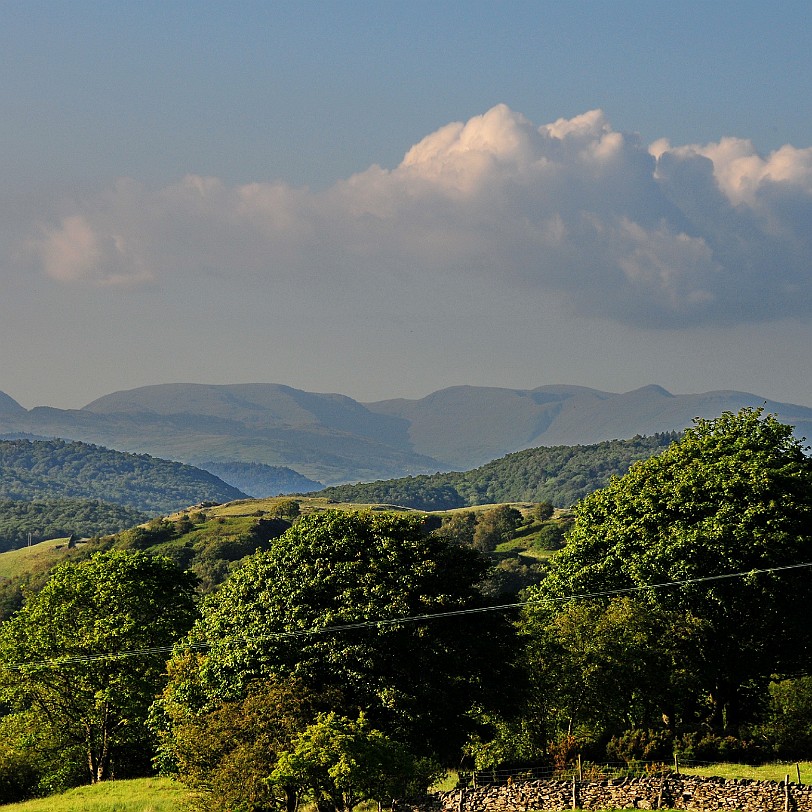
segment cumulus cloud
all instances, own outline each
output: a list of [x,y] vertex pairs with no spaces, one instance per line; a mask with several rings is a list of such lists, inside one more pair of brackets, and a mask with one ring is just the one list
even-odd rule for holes
[[637,135],[615,131],[600,110],[538,126],[503,104],[477,117],[444,126],[410,148],[399,166],[389,169],[373,166],[318,193],[280,183],[255,183],[230,187],[215,178],[190,176],[157,191],[127,179],[94,198],[79,201],[58,221],[42,226],[28,244],[42,271],[60,284],[138,285],[176,275],[200,279],[209,274],[232,274],[272,288],[276,283],[383,287],[400,276],[416,280],[441,275],[463,286],[472,273],[501,285],[521,286],[531,296],[559,295],[576,313],[598,315],[628,324],[671,327],[693,324],[724,324],[812,314],[812,150],[786,146],[762,157],[748,140],[727,137],[714,144],[673,146],[665,139],[646,146]]

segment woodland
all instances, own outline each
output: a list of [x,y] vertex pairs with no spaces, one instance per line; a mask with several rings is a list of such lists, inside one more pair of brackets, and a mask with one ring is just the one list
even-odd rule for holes
[[[108,779],[161,772],[184,782],[199,810],[294,810],[306,800],[325,812],[416,797],[449,768],[476,770],[544,766],[555,770],[574,758],[620,761],[631,771],[658,760],[723,758],[751,763],[812,756],[812,579],[812,463],[790,427],[756,409],[701,421],[562,513],[547,500],[436,513],[331,505],[306,510],[304,499],[193,509],[81,545],[54,567],[17,582],[16,598],[7,600],[0,631],[0,800],[12,800]],[[505,560],[532,562],[532,575],[514,580],[498,574]]]

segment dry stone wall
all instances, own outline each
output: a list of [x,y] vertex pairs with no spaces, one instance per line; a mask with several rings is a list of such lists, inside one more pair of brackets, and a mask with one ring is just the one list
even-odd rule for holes
[[588,781],[565,781],[541,780],[504,785],[462,789],[440,794],[438,800],[441,812],[528,812],[532,810],[661,809],[694,810],[698,812],[723,809],[746,812],[812,812],[812,786],[781,782],[738,780],[673,775],[669,776]]

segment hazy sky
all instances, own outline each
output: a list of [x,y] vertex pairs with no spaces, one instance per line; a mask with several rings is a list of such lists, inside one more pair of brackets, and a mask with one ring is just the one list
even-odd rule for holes
[[437,388],[464,383],[525,388],[562,382],[621,392],[655,382],[674,392],[736,389],[812,406],[812,5],[804,2],[630,2],[380,2],[112,2],[7,0],[0,9],[0,389],[27,406],[78,407],[107,392],[161,382],[272,382],[370,400],[422,396]]

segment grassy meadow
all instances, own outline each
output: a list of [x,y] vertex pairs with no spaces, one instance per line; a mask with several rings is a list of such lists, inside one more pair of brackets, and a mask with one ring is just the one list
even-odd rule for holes
[[13,804],[0,806],[3,812],[182,812],[185,808],[184,800],[188,794],[183,786],[166,778],[147,778],[122,781],[110,781],[92,786],[80,787],[59,795]]
[[32,572],[39,572],[64,559],[70,552],[67,548],[68,538],[62,538],[43,541],[32,545],[0,553],[0,578],[11,578]]
[[803,761],[798,763],[796,768],[796,763],[773,763],[756,766],[728,763],[720,763],[704,766],[686,767],[680,766],[680,773],[707,777],[711,776],[731,779],[745,779],[763,781],[783,781],[786,775],[790,775],[790,782],[798,782],[798,770],[800,770],[801,784],[812,784],[812,761]]

